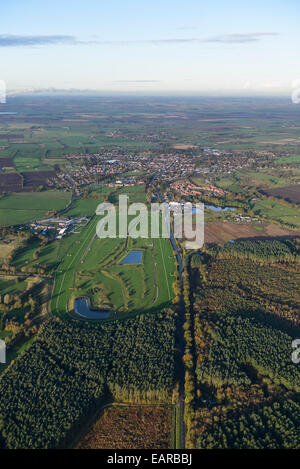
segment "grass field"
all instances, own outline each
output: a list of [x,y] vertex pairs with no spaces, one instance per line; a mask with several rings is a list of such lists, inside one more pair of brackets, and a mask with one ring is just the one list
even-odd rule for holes
[[5,276],[1,275],[0,278],[0,290],[2,295],[9,294],[15,294],[24,292],[27,288],[27,280],[18,280],[17,277],[6,275]]
[[[56,259],[57,268],[55,274],[55,281],[51,304],[51,309],[54,314],[64,315],[73,309],[73,302],[76,297],[88,297],[93,307],[111,310],[114,317],[125,317],[129,314],[155,311],[170,303],[174,296],[173,284],[176,279],[176,269],[173,252],[169,239],[162,239],[142,238],[132,239],[129,235],[128,239],[116,238],[99,239],[96,235],[96,227],[100,217],[92,214],[100,201],[89,199],[79,199],[66,214],[75,216],[86,215],[92,216],[89,223],[73,234],[61,240]],[[121,260],[132,250],[141,250],[143,255],[142,265],[120,265]],[[145,201],[145,191],[140,188],[135,188],[130,195],[130,201]],[[113,192],[110,197],[111,202],[116,202],[118,194],[123,190]]]
[[287,156],[281,157],[276,159],[276,162],[282,163],[293,164],[300,164],[300,155],[290,155],[292,156]]
[[275,220],[282,223],[298,228],[300,227],[300,208],[292,205],[284,201],[278,200],[267,199],[263,199],[258,201],[254,203],[252,209],[254,213],[260,216]]
[[64,192],[50,191],[46,191],[42,192],[36,192],[6,195],[0,198],[0,226],[6,226],[27,223],[44,217],[48,211],[57,210],[61,210],[66,207],[70,199],[70,194]]
[[[100,239],[95,236],[98,217],[94,216],[86,226],[79,233],[71,235],[60,249],[62,258],[55,274],[55,284],[51,304],[51,309],[54,314],[64,315],[73,307],[72,301],[76,297],[83,296],[88,297],[94,307],[109,309],[115,312],[117,317],[122,317],[139,312],[154,311],[169,303],[172,299],[174,294],[172,285],[176,278],[176,269],[171,245],[168,239],[127,239]],[[120,265],[120,262],[130,250],[143,250],[143,261],[141,265]]]
[[289,184],[293,180],[297,181],[300,177],[297,170],[294,170],[294,177],[290,173],[286,174],[284,170],[280,172],[269,169],[256,171],[252,170],[242,170],[236,171],[232,174],[225,177],[217,177],[215,181],[216,186],[229,191],[246,195],[249,190],[255,190],[259,188],[271,188],[282,187]]

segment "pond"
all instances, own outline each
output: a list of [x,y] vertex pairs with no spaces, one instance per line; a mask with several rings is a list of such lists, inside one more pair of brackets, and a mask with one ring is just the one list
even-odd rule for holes
[[[205,205],[205,209],[212,210],[216,212],[224,212],[229,210],[230,211],[232,212],[236,209],[233,207],[223,207],[225,208],[215,206],[213,205]],[[197,207],[193,207],[192,210],[192,214],[195,214],[201,212],[201,209]]]
[[205,208],[209,210],[212,210],[216,212],[222,212],[229,211],[233,212],[235,208],[233,207],[223,207],[225,208],[215,206],[213,205],[205,205]]
[[100,310],[94,310],[90,309],[89,302],[87,298],[77,298],[76,300],[75,298],[74,309],[76,314],[82,317],[89,319],[105,319],[109,317],[110,315],[110,311]]
[[130,264],[132,265],[141,264],[142,262],[142,258],[143,252],[141,251],[132,251],[119,263],[122,265],[126,265]]

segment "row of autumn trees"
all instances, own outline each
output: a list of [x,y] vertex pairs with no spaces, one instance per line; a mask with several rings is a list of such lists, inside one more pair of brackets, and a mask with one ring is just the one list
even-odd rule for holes
[[108,322],[100,324],[89,324],[80,322],[52,320],[43,326],[36,339],[28,350],[13,363],[0,378],[0,433],[7,448],[55,448],[67,445],[87,418],[104,402],[112,398],[126,402],[138,403],[155,402],[170,402],[175,381],[175,355],[176,315],[170,309],[154,315],[146,315],[123,321]]
[[195,391],[196,393],[195,383],[196,379],[195,372],[194,353],[195,355],[194,342],[194,335],[193,331],[194,323],[193,313],[191,307],[191,297],[189,272],[190,266],[190,260],[186,252],[184,252],[183,261],[183,296],[185,311],[184,334],[185,349],[183,358],[185,370],[185,412],[186,436],[186,443],[189,444],[189,429],[194,411],[195,399]]

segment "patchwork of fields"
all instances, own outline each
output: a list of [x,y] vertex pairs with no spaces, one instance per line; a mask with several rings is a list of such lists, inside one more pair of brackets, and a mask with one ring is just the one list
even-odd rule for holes
[[[299,296],[300,214],[299,199],[300,167],[299,108],[281,100],[210,98],[160,98],[85,96],[34,96],[8,98],[0,119],[0,338],[6,341],[7,359],[0,367],[0,448],[59,448],[63,447],[125,449],[299,447],[299,373],[291,359],[291,344],[299,330]],[[169,238],[134,238],[132,224],[127,237],[99,239],[96,229],[102,215],[97,215],[97,205],[103,202],[115,204],[116,212],[120,194],[129,196],[128,204],[164,200],[205,204],[205,246],[195,252],[185,249],[184,240],[178,240],[176,257]],[[193,182],[202,187],[200,191],[177,191],[176,187]],[[122,263],[133,252],[140,258],[134,263]]]

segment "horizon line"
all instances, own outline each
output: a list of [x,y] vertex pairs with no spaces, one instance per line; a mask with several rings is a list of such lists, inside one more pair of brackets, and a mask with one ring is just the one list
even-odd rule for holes
[[81,89],[72,88],[68,89],[52,88],[46,88],[44,89],[11,90],[7,90],[7,99],[24,96],[36,97],[40,96],[71,95],[75,96],[84,95],[97,96],[101,95],[110,96],[153,96],[162,97],[179,96],[202,97],[243,97],[247,98],[258,97],[281,97],[285,98],[291,96],[291,90],[285,89],[279,89],[278,91],[254,90],[253,91],[247,90],[198,90],[189,91],[185,90],[176,90],[172,91],[162,90],[113,90]]

